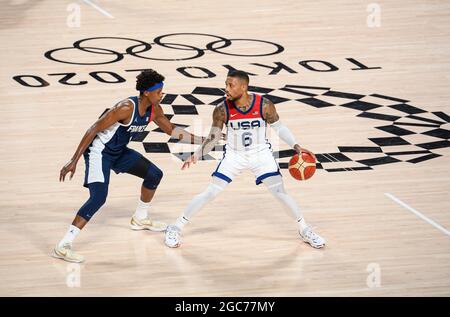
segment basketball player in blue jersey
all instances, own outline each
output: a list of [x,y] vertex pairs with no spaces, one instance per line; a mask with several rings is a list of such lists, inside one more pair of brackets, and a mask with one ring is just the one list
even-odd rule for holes
[[181,231],[195,213],[201,209],[206,203],[212,200],[237,176],[244,170],[248,169],[256,176],[256,184],[264,183],[268,189],[282,204],[289,209],[293,217],[297,221],[299,234],[301,239],[315,248],[321,248],[325,246],[325,240],[313,231],[311,227],[306,224],[301,211],[292,197],[286,193],[278,165],[273,156],[270,144],[266,138],[267,123],[271,126],[278,136],[298,153],[305,152],[315,157],[313,153],[299,146],[291,132],[280,120],[274,105],[270,100],[259,95],[248,93],[249,76],[243,71],[233,71],[228,74],[226,81],[226,98],[213,110],[213,120],[210,134],[198,150],[184,162],[182,169],[188,168],[192,164],[212,150],[220,139],[223,126],[227,125],[227,141],[224,156],[213,173],[211,181],[206,190],[194,197],[174,224],[167,227],[165,238],[165,244],[169,247],[178,247],[181,243]]
[[152,120],[166,133],[177,139],[199,144],[203,141],[203,138],[194,136],[186,131],[177,127],[168,120],[159,104],[163,95],[162,91],[164,77],[153,70],[147,70],[140,73],[137,77],[136,89],[140,91],[140,95],[123,100],[107,111],[87,130],[73,156],[60,172],[60,181],[64,181],[67,174],[72,178],[76,170],[76,165],[82,154],[85,161],[85,173],[84,186],[89,189],[90,197],[80,209],[64,237],[54,248],[52,255],[57,258],[72,262],[80,263],[84,261],[83,257],[73,251],[72,244],[76,236],[106,201],[111,169],[116,173],[126,173],[134,175],[143,179],[140,197],[136,210],[131,219],[131,229],[139,230],[163,231],[167,228],[165,224],[151,219],[149,215],[150,203],[163,176],[163,172],[155,165],[138,152],[128,148],[127,144],[141,133]]

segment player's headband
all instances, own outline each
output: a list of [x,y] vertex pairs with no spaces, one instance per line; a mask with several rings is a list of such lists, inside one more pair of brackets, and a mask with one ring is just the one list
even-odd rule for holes
[[159,82],[161,83],[156,83],[156,84],[150,87],[145,90],[142,91],[153,91],[157,89],[162,88],[164,84],[163,82]]

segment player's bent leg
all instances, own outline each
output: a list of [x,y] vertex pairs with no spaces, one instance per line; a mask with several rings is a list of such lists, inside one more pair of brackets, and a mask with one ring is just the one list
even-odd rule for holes
[[176,220],[175,224],[168,226],[166,231],[165,240],[165,244],[169,247],[174,248],[180,246],[181,242],[181,232],[184,227],[189,221],[193,216],[196,213],[209,202],[213,200],[217,195],[225,189],[228,184],[226,180],[213,176],[207,188],[201,193],[195,196],[184,210],[182,215]]
[[106,201],[108,190],[108,184],[97,182],[88,185],[90,197],[80,209],[71,226],[63,238],[55,247],[51,256],[70,262],[79,263],[84,262],[84,257],[73,251],[72,246],[74,240],[81,230]]
[[[213,176],[210,182],[205,190],[201,193],[195,196],[188,205],[183,212],[183,218],[189,221],[205,204],[213,200],[218,194],[224,190],[229,183],[223,179]],[[184,227],[181,224],[180,228]]]
[[304,242],[309,243],[312,247],[317,248],[321,248],[325,246],[325,239],[324,239],[313,231],[312,228],[305,223],[302,213],[296,202],[285,190],[282,178],[280,175],[276,175],[267,178],[262,181],[266,186],[271,193],[275,197],[284,205],[290,210],[292,216],[297,220],[299,231],[300,236]]
[[97,182],[88,184],[90,195],[89,199],[85,203],[79,210],[77,214],[79,216],[86,220],[87,222],[90,221],[94,214],[105,204],[108,193],[108,184]]
[[130,228],[133,230],[147,230],[160,232],[166,230],[167,226],[165,223],[154,220],[149,216],[150,203],[163,177],[163,172],[154,164],[149,161],[145,157],[141,156],[137,161],[130,169],[127,173],[137,176],[143,179],[143,182],[141,188],[141,195],[135,212],[130,221]]

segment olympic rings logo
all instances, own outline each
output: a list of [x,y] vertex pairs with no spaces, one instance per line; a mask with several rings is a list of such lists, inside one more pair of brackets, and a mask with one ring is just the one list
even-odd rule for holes
[[[257,57],[275,55],[284,51],[284,47],[276,43],[264,40],[252,39],[244,39],[240,38],[230,39],[220,36],[202,33],[173,33],[155,37],[152,43],[136,39],[123,37],[95,37],[83,39],[74,42],[72,47],[57,48],[46,52],[44,56],[49,59],[56,62],[68,64],[83,65],[100,65],[114,63],[124,59],[125,54],[144,59],[156,61],[175,61],[190,60],[200,58],[207,51],[230,56],[249,57]],[[108,56],[107,60],[99,62],[81,62],[66,60],[55,57],[57,52],[74,49],[88,53]],[[259,52],[242,54],[236,52],[222,51],[226,48],[230,47],[233,43],[238,42],[252,42],[261,43],[270,48],[269,52]],[[167,49],[192,52],[189,57],[170,58],[166,58],[146,56],[140,54],[153,50],[151,49],[156,46],[162,47]],[[179,43],[168,40],[170,37],[183,36],[191,36],[211,38],[214,39],[202,47],[197,47],[192,45]],[[91,43],[96,40],[106,40],[104,39],[130,42],[134,44],[126,48],[124,53],[109,48],[97,47]]]

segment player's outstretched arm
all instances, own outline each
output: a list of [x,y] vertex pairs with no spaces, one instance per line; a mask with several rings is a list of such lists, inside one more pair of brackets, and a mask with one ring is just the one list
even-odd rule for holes
[[185,161],[181,169],[189,168],[191,164],[195,164],[199,158],[201,158],[212,150],[222,137],[222,131],[224,124],[226,120],[225,106],[222,102],[214,109],[213,114],[213,120],[210,132],[208,136],[203,143],[196,152],[187,159]]
[[161,128],[161,130],[172,137],[177,139],[184,143],[197,144],[201,144],[205,138],[194,135],[181,128],[170,122],[168,118],[165,115],[160,105],[159,104],[155,106],[154,122]]
[[291,131],[281,122],[279,116],[273,103],[273,102],[266,98],[263,98],[263,111],[264,119],[269,123],[272,128],[277,134],[281,140],[282,140],[295,150],[300,156],[302,152],[309,153],[316,159],[315,155],[310,151],[304,148],[300,147]]
[[127,119],[131,114],[133,110],[133,105],[129,100],[124,100],[112,108],[104,114],[87,130],[74,154],[67,164],[61,169],[60,174],[60,181],[64,181],[66,174],[70,172],[70,178],[71,180],[76,170],[76,166],[79,159],[84,152],[91,143],[95,137],[97,133],[101,131],[106,129],[115,123],[119,121]]

